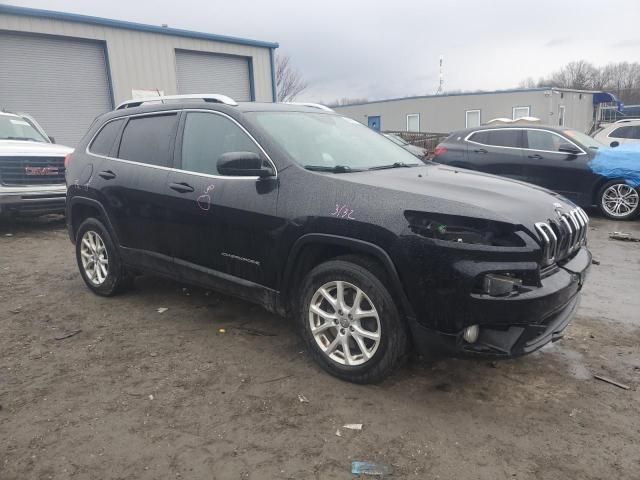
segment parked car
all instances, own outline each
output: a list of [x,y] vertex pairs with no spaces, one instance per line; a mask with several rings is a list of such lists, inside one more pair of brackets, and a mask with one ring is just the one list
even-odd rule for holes
[[574,315],[591,257],[586,245],[588,218],[580,208],[548,191],[494,176],[418,161],[411,154],[363,125],[320,106],[243,103],[217,96],[166,96],[162,103],[126,102],[95,122],[68,161],[67,225],[81,275],[89,290],[107,297],[126,287],[138,272],[150,272],[243,298],[295,319],[314,359],[329,373],[346,380],[363,383],[381,380],[404,358],[411,341],[417,349],[433,352],[438,344],[450,352],[509,357],[527,354],[556,339]]
[[[434,162],[503,176],[541,186],[560,194],[582,207],[598,206],[606,217],[618,220],[626,220],[635,217],[640,212],[638,185],[635,178],[640,172],[640,162],[629,167],[628,151],[610,149],[587,135],[574,130],[544,126],[512,126],[488,127],[484,126],[454,132],[434,150]],[[615,169],[617,155],[624,164],[625,169]],[[606,153],[606,162],[599,161]],[[640,159],[640,150],[636,157]]]
[[406,141],[401,137],[397,135],[388,133],[384,133],[383,135],[390,140],[403,148],[415,156],[423,160],[426,158],[429,152],[424,148],[411,144]]
[[613,147],[626,144],[636,144],[640,143],[640,119],[624,119],[608,125],[597,132],[594,136],[595,140],[603,144]]
[[17,114],[0,111],[0,215],[18,214],[25,215],[36,215],[48,213],[64,213],[66,194],[64,158],[71,152],[71,148],[54,144],[53,139],[47,136],[45,132],[32,117],[24,114]]

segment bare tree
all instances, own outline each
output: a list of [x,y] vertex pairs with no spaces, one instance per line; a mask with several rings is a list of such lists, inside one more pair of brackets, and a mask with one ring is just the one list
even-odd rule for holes
[[308,83],[303,78],[301,74],[292,64],[289,55],[278,55],[276,58],[276,78],[277,98],[279,102],[289,102],[293,100],[308,87]]

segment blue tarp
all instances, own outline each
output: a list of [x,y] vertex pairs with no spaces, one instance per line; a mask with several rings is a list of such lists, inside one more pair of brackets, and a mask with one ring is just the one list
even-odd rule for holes
[[603,148],[598,150],[594,158],[589,165],[592,171],[595,173],[611,179],[624,179],[626,183],[636,188],[640,187],[640,144],[633,144],[612,148]]

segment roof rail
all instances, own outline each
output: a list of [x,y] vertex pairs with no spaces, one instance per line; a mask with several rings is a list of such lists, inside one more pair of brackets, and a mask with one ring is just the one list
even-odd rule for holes
[[292,105],[304,106],[309,107],[315,108],[330,112],[336,112],[332,109],[324,105],[316,103],[304,102],[284,102],[284,103]]
[[116,110],[135,107],[148,103],[153,103],[178,100],[202,100],[206,102],[222,103],[223,104],[233,106],[238,106],[237,102],[228,96],[219,94],[187,94],[185,95],[179,95],[161,96],[138,99],[131,99],[121,103],[116,108]]

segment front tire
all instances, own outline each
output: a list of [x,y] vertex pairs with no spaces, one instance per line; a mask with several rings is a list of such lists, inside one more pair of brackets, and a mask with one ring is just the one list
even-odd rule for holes
[[95,293],[102,296],[111,296],[129,287],[132,279],[123,266],[117,249],[108,231],[100,221],[94,218],[88,218],[81,223],[76,234],[76,259],[82,277],[86,285]]
[[617,220],[629,220],[635,217],[640,211],[640,194],[638,190],[621,180],[615,180],[606,183],[600,190],[598,196],[598,206],[603,215],[610,219]]
[[388,290],[375,271],[375,266],[369,269],[366,261],[355,263],[351,261],[337,259],[319,265],[308,274],[303,283],[298,314],[301,323],[303,337],[314,359],[324,370],[341,379],[356,383],[376,383],[388,376],[399,364],[407,350],[407,339],[406,328]]

